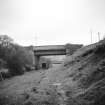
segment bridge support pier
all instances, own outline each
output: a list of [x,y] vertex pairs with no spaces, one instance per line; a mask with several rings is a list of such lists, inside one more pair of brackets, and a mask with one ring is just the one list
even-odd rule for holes
[[39,68],[39,62],[40,56],[36,56],[35,54],[35,69],[38,70]]

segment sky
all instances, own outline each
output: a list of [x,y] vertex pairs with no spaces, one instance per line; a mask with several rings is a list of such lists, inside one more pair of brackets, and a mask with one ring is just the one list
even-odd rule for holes
[[[98,40],[98,32],[100,32],[100,39],[102,39],[105,35],[105,0],[0,0],[0,34],[3,35],[7,35],[14,39],[14,42],[18,43],[18,44],[26,46],[29,45],[60,45],[68,43],[79,44],[83,44],[85,45],[97,42]],[[91,31],[92,33],[92,42],[91,39]]]

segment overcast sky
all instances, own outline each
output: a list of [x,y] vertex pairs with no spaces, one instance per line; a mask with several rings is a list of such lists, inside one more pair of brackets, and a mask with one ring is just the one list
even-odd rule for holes
[[0,0],[0,34],[6,34],[13,38],[15,42],[16,42],[22,45],[45,45],[60,44],[73,43],[86,44],[90,44],[91,42],[90,38],[91,40],[90,30],[94,31],[93,32],[93,42],[94,42],[98,41],[98,37],[97,32],[100,32],[100,36],[102,39],[104,35],[105,37],[105,0]]

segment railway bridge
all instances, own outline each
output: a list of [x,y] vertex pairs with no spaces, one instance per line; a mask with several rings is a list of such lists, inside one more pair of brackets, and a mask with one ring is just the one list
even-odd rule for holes
[[58,55],[70,55],[71,53],[72,52],[81,47],[82,45],[75,44],[72,44],[68,45],[53,45],[39,46],[34,46],[33,51],[34,49],[35,63],[35,68],[38,69],[40,56],[45,56]]

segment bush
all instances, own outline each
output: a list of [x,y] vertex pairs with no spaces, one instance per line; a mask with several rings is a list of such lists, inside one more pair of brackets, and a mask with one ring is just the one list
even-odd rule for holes
[[11,73],[7,72],[1,72],[2,76],[4,79],[9,78],[11,77]]
[[24,70],[25,72],[24,67],[25,62],[23,61],[24,59],[22,55],[21,56],[21,51],[20,53],[17,49],[13,54],[13,51],[10,55],[10,56],[7,57],[7,65],[9,69],[9,73],[10,72],[12,76],[24,74]]
[[[13,77],[15,75],[20,75],[24,73],[25,69],[26,64],[27,65],[31,66],[29,65],[32,65],[33,61],[32,51],[25,49],[25,48],[14,43],[12,39],[6,35],[1,35],[0,38],[0,66],[3,67],[4,67],[5,64],[8,69],[9,67],[9,71]],[[30,67],[26,67],[27,71],[30,71],[31,70]]]
[[13,60],[8,62],[9,72],[10,72],[12,76],[24,74],[24,71],[22,63],[20,62],[16,56],[15,56]]
[[91,49],[87,51],[81,56],[83,57],[87,56],[92,53],[93,53],[93,49]]
[[26,64],[25,69],[27,72],[34,70],[32,68],[32,66],[28,65],[27,66]]
[[95,49],[94,53],[97,54],[103,54],[105,51],[105,44],[100,44],[102,45],[98,45]]

